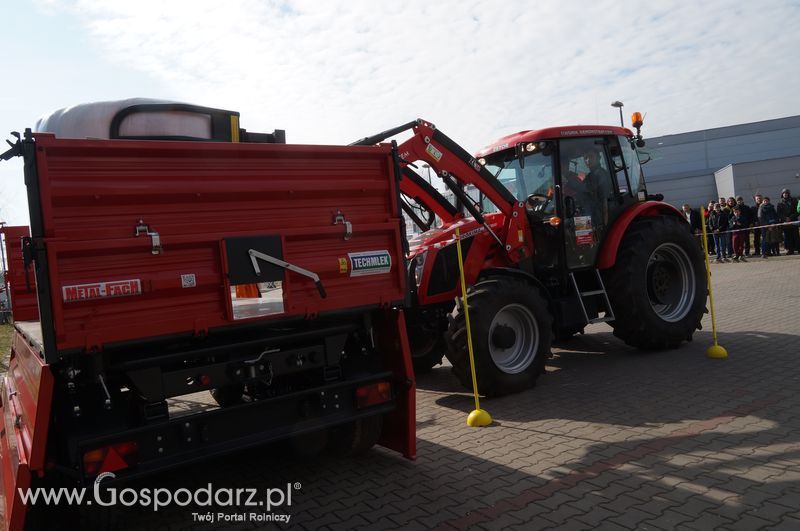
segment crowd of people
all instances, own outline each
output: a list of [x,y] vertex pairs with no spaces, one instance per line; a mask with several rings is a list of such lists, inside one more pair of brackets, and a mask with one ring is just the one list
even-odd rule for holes
[[783,189],[779,200],[776,205],[766,196],[757,193],[753,198],[754,205],[746,205],[742,196],[709,201],[703,220],[700,213],[694,210],[687,204],[683,204],[683,212],[694,234],[701,235],[703,223],[706,226],[709,254],[716,255],[715,263],[733,262],[745,262],[751,254],[765,258],[779,255],[781,242],[787,255],[800,254],[800,233],[797,222],[800,217],[800,201],[791,195],[790,189]]

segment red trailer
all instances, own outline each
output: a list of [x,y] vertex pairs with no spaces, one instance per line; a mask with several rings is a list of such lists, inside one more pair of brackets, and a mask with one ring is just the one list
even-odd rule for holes
[[[395,147],[286,145],[273,137],[265,143],[239,143],[238,114],[197,108],[210,114],[217,132],[230,126],[223,141],[112,139],[68,139],[27,131],[5,156],[24,156],[32,232],[8,251],[23,269],[19,279],[36,289],[39,316],[17,314],[9,371],[0,384],[2,494],[5,523],[10,530],[23,530],[27,510],[17,490],[40,485],[89,485],[103,472],[114,472],[119,482],[200,459],[280,439],[300,439],[311,432],[353,452],[379,443],[413,459],[415,455],[415,387],[402,309],[407,295],[404,233],[400,213],[399,156]],[[221,407],[174,419],[169,407],[170,398],[211,390]]]

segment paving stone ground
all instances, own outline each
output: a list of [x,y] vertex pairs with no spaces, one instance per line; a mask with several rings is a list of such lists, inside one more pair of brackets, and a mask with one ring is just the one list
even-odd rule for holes
[[381,448],[359,459],[288,460],[279,447],[273,446],[174,471],[151,480],[161,487],[253,487],[260,490],[299,483],[301,488],[293,491],[292,506],[274,511],[291,515],[290,524],[195,522],[192,513],[203,509],[170,507],[157,512],[137,511],[124,514],[129,530],[211,530],[281,528],[306,529],[670,529],[800,529],[800,257],[790,256],[739,264],[711,265],[720,342],[731,355],[725,360],[709,360],[703,353],[713,340],[708,316],[693,341],[674,351],[641,353],[616,340],[606,325],[593,325],[586,334],[556,347],[546,375],[534,389],[513,396],[481,401],[496,421],[490,428],[468,428],[464,422],[474,403],[444,366],[418,379],[418,458],[412,462]]

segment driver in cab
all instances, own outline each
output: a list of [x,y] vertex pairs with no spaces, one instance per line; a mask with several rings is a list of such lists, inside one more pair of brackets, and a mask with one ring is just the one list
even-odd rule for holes
[[[573,159],[565,152],[561,159],[561,172],[565,196],[571,197],[575,204],[575,215],[591,215],[594,226],[604,226],[608,220],[607,188],[610,181],[610,173],[600,165],[600,154],[595,149],[588,149]],[[580,156],[585,166],[585,171],[577,173],[569,169],[574,161],[578,167],[578,156]]]

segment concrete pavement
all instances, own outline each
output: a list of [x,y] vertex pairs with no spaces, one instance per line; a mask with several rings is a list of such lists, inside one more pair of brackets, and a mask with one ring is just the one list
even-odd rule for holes
[[602,324],[587,328],[587,334],[557,346],[546,373],[535,389],[517,395],[481,402],[496,420],[491,428],[468,428],[464,421],[474,402],[444,366],[418,380],[418,460],[411,462],[380,448],[359,459],[288,460],[273,446],[168,473],[151,481],[159,487],[253,487],[260,491],[292,484],[292,505],[273,511],[291,515],[290,524],[225,522],[199,523],[192,514],[203,509],[171,507],[156,512],[129,509],[125,514],[126,528],[140,530],[303,528],[308,529],[696,529],[800,529],[800,256],[712,265],[720,343],[730,352],[727,360],[708,360],[703,353],[712,342],[709,317],[692,342],[675,351],[641,353],[625,346]]

